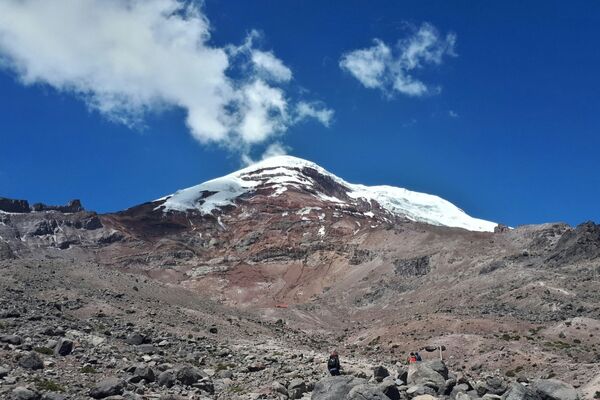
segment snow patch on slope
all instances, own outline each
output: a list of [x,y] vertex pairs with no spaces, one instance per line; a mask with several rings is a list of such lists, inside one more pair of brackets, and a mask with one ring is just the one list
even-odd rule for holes
[[210,214],[216,209],[234,204],[234,200],[254,188],[258,182],[246,181],[233,175],[224,176],[186,189],[180,190],[170,196],[166,196],[166,201],[159,208],[164,206],[163,211],[179,211],[183,212],[195,209],[199,211],[203,214]]

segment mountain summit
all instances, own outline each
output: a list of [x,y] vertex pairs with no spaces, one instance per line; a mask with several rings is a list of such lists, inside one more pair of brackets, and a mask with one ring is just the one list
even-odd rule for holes
[[473,231],[493,231],[497,223],[471,217],[453,204],[437,196],[391,186],[368,186],[350,183],[329,172],[313,162],[290,156],[275,156],[232,173],[177,192],[159,199],[157,209],[167,212],[198,212],[203,215],[224,213],[230,207],[246,202],[257,196],[264,196],[272,199],[282,197],[288,199],[300,194],[312,196],[314,200],[341,213],[361,213],[365,216],[388,222],[393,219],[398,218],[435,225],[461,228]]

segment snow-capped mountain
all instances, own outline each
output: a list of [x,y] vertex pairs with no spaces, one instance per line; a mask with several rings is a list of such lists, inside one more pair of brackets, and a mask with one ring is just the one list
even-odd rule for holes
[[437,196],[390,186],[368,186],[349,183],[312,162],[291,156],[276,156],[262,161],[230,174],[177,192],[157,200],[158,205],[155,209],[167,212],[183,212],[194,211],[204,215],[221,213],[227,206],[235,206],[258,195],[273,198],[287,195],[292,192],[308,194],[331,208],[347,212],[359,212],[368,217],[378,216],[383,219],[398,217],[434,225],[462,228],[473,231],[493,231],[497,223],[471,217],[462,210],[451,203]]

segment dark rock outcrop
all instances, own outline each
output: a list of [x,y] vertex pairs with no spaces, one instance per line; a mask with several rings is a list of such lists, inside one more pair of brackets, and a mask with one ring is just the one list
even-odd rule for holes
[[0,197],[0,211],[15,213],[30,213],[30,207],[28,201],[26,200],[9,199],[9,198]]
[[395,270],[395,274],[401,276],[422,276],[427,274],[430,270],[430,256],[424,256],[415,258],[403,260],[395,260],[394,263]]
[[585,260],[594,260],[600,257],[600,226],[590,221],[579,225],[574,229],[565,232],[555,246],[554,253],[548,258],[548,262],[553,265],[560,266],[565,264],[577,262]]
[[10,246],[7,242],[0,240],[0,260],[7,260],[14,259],[15,255]]
[[52,205],[47,205],[43,203],[36,203],[32,205],[32,210],[37,212],[46,211],[56,211],[64,213],[74,213],[84,211],[84,208],[81,203],[80,199],[75,199],[70,201],[65,205],[58,205],[60,206]]

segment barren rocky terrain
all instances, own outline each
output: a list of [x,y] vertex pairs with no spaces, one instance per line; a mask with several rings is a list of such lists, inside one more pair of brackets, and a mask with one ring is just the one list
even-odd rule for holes
[[[266,181],[212,212],[164,210],[168,197],[108,215],[85,211],[77,201],[61,208],[2,199],[0,207],[0,397],[24,399],[95,398],[188,398],[249,399],[267,398],[362,399],[412,398],[423,396],[466,398],[551,399],[598,398],[600,391],[600,226],[590,222],[574,227],[559,223],[511,228],[499,226],[491,233],[433,225],[392,214],[375,201],[350,199],[343,186],[311,168],[296,171],[311,185],[287,185],[284,191]],[[332,349],[339,351],[346,375],[327,379],[326,358]],[[443,364],[438,362],[439,351],[423,351],[425,362],[410,367],[404,364],[409,351],[442,348]]]

